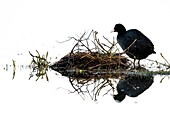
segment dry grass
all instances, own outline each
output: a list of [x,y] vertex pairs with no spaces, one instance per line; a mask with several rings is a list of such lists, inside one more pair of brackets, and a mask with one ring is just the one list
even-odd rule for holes
[[30,78],[33,77],[34,74],[31,74],[33,73],[37,73],[35,74],[37,77],[36,81],[41,77],[43,79],[45,75],[46,80],[49,81],[47,73],[49,65],[49,62],[47,61],[48,55],[48,51],[44,57],[44,55],[40,55],[40,53],[36,50],[37,55],[33,55],[30,51],[29,53],[32,57],[32,60],[30,65],[32,65],[32,72],[30,75]]

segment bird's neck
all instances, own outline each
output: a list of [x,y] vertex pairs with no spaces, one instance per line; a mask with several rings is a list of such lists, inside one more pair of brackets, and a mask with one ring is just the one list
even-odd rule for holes
[[119,35],[124,35],[126,33],[126,29],[123,29],[119,31],[118,34]]

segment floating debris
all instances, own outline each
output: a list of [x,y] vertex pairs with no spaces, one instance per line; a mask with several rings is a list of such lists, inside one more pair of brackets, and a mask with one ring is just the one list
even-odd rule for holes
[[32,57],[31,66],[32,64],[32,74],[31,72],[29,80],[32,76],[33,78],[34,73],[33,75],[34,72],[37,77],[36,81],[41,77],[43,79],[45,75],[47,81],[49,81],[47,73],[49,64],[48,60],[47,62],[48,56],[48,51],[44,57],[44,55],[40,55],[40,54],[36,49],[37,55],[33,55],[30,51],[29,53]]
[[13,75],[12,79],[14,79],[16,72],[15,74],[16,70],[16,65],[14,60],[12,60],[13,64]]

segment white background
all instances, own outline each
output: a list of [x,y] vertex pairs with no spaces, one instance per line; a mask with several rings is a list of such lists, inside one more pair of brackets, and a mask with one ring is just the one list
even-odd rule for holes
[[[118,0],[120,1],[112,0],[64,0],[60,1],[54,0],[0,0],[0,56],[1,59],[0,64],[12,63],[12,59],[16,60],[16,63],[28,63],[30,60],[28,51],[34,52],[36,49],[41,52],[49,51],[49,55],[53,57],[60,56],[67,54],[73,45],[73,43],[58,44],[57,41],[62,41],[68,39],[69,36],[75,36],[79,35],[85,31],[91,31],[91,29],[98,31],[102,35],[112,38],[117,35],[116,33],[110,34],[110,31],[114,28],[114,24],[121,23],[128,29],[136,28],[145,34],[149,38],[151,39],[155,46],[156,55],[149,56],[150,59],[158,60],[162,61],[162,60],[159,54],[163,53],[166,58],[170,61],[169,48],[169,42],[170,34],[169,36],[170,16],[170,4],[168,0]],[[162,84],[159,84],[160,78],[155,78],[155,82],[152,87],[140,96],[136,98],[128,98],[120,104],[115,102],[110,95],[100,99],[98,103],[96,103],[88,99],[84,101],[78,95],[70,94],[65,90],[55,90],[59,87],[69,87],[68,80],[64,78],[55,76],[54,72],[51,73],[50,83],[43,80],[36,82],[34,80],[28,81],[28,71],[20,72],[19,70],[16,79],[11,80],[12,72],[5,72],[0,68],[1,73],[0,78],[0,112],[19,112],[17,113],[26,112],[50,112],[76,112],[74,113],[83,112],[81,113],[90,112],[116,112],[120,111],[125,112],[146,112],[150,111],[157,112],[169,112],[169,97],[170,93],[169,86],[169,80],[165,80]]]

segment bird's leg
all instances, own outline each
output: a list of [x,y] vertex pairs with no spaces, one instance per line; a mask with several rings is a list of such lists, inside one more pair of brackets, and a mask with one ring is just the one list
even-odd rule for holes
[[138,67],[140,68],[141,67],[140,64],[140,60],[138,60]]
[[140,60],[138,60],[138,65],[137,69],[139,69],[140,70],[145,68],[142,68],[140,64]]
[[136,68],[135,64],[136,58],[134,58],[134,63],[133,61],[134,69]]

